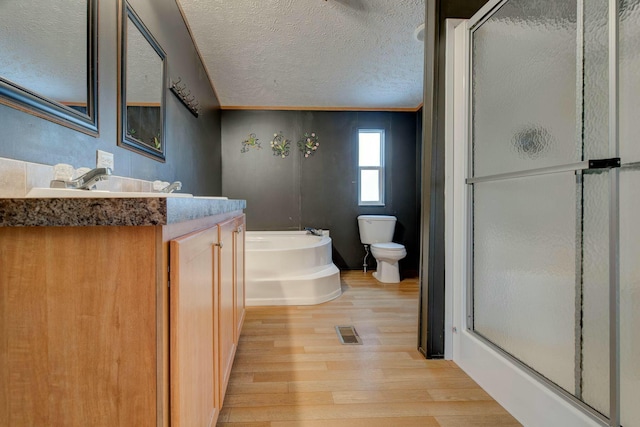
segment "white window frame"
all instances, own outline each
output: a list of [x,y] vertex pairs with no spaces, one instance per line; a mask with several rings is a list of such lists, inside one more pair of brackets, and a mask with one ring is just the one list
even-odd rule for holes
[[[385,206],[385,139],[385,130],[380,128],[361,128],[357,130],[357,144],[358,178],[358,206]],[[380,134],[380,166],[360,166],[359,162],[360,146],[360,133],[376,133]],[[371,170],[378,171],[379,183],[379,195],[378,200],[372,201],[362,201],[362,183],[361,178],[363,170]]]

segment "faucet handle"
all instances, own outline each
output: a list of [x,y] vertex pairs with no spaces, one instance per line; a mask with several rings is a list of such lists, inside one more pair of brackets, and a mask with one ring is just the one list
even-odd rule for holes
[[74,178],[74,170],[73,166],[69,164],[60,163],[53,166],[53,180],[69,181]]
[[170,184],[168,182],[164,182],[159,180],[156,180],[152,182],[153,190],[159,192],[164,188]]

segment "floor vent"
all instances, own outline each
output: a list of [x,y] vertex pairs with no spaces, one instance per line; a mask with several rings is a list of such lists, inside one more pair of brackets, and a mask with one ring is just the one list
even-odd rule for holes
[[353,326],[335,326],[336,331],[339,338],[342,344],[351,345],[361,345],[362,342],[358,334]]

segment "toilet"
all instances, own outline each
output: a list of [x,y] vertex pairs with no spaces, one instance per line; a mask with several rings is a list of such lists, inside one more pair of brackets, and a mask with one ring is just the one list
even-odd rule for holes
[[[385,215],[360,215],[358,218],[359,231],[362,244],[364,244],[368,255],[368,248],[371,247],[371,253],[377,262],[377,271],[372,274],[379,281],[385,283],[399,283],[400,281],[398,261],[407,256],[405,246],[392,242],[397,217]],[[366,264],[366,255],[365,257],[365,266]]]

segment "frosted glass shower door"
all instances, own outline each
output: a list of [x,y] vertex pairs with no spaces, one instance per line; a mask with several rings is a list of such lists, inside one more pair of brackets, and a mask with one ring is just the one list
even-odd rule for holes
[[620,173],[620,346],[620,390],[621,424],[627,427],[640,427],[640,399],[638,395],[640,388],[640,143],[639,139],[640,131],[640,55],[640,0],[628,0],[621,3],[619,26],[620,35],[619,62],[620,85],[619,108],[619,141],[622,166]]
[[468,178],[469,222],[468,328],[481,339],[525,367],[531,374],[602,423],[618,427],[640,427],[640,197],[640,0],[491,0],[483,17],[473,18],[470,27],[471,56],[470,137]]
[[474,330],[527,365],[567,390],[573,390],[575,366],[575,258],[576,254],[575,231],[575,175],[569,172],[560,174],[519,178],[474,184]]
[[562,390],[588,411],[609,416],[609,306],[608,302],[609,194],[609,169],[589,164],[588,160],[605,158],[609,152],[606,124],[608,120],[607,4],[599,0],[511,0],[502,3],[471,30],[471,161],[468,172],[471,196],[472,235],[469,242],[472,267],[469,275],[473,332],[532,370]]
[[640,220],[640,169],[621,170],[620,179],[620,288],[620,374],[621,424],[627,427],[640,427],[640,399],[638,395],[640,388]]

